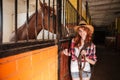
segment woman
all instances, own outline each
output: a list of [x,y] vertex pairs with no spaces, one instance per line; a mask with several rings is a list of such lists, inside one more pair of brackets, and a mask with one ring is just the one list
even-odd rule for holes
[[[94,28],[90,25],[84,25],[80,26],[76,26],[75,32],[76,30],[76,36],[72,39],[70,51],[68,52],[67,48],[65,51],[64,49],[64,54],[69,55],[70,55],[69,53],[71,53],[71,64],[70,66],[71,72],[72,80],[80,80],[80,75],[82,75],[82,80],[90,80],[91,74],[90,64],[94,65],[95,64],[97,60],[96,61],[95,49],[96,51],[95,46],[92,42],[91,39],[92,39],[92,35],[94,31]],[[78,56],[81,55],[83,56],[83,54],[85,58],[81,60],[82,62],[82,68],[84,63],[85,63],[85,65],[83,69],[81,74],[78,73],[80,73],[78,64],[79,60],[78,62]]]

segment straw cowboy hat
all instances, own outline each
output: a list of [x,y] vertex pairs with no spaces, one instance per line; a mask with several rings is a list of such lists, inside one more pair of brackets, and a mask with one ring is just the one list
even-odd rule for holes
[[[89,29],[91,32],[92,35],[94,32],[94,27],[91,25],[87,25],[89,24],[85,25],[81,25],[84,26],[88,28],[89,28]],[[75,26],[74,29],[75,32],[77,32],[77,29],[81,26]]]
[[76,33],[77,31],[77,29],[81,26],[74,26],[73,28]]
[[94,31],[94,27],[91,25],[83,25],[88,28],[89,28],[89,29],[93,35]]
[[82,25],[86,25],[87,23],[83,20],[80,21],[78,26],[74,26],[74,31],[77,32],[77,29]]
[[82,19],[79,23],[79,25],[85,26],[85,27],[89,28],[89,29],[93,35],[94,31],[94,27],[93,26],[88,24],[83,20]]
[[86,25],[87,23],[83,20],[82,19],[79,23],[79,25]]

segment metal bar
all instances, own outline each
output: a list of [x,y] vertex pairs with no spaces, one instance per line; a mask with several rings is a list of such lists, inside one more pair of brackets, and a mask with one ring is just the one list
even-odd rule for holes
[[28,33],[29,21],[29,0],[27,0],[27,11],[26,15],[27,23],[26,21],[27,29],[26,27],[27,37],[26,35],[27,38],[27,42],[29,39],[29,33],[28,35],[29,31]]
[[3,4],[2,6],[3,1],[1,0],[0,1],[0,44],[2,44],[3,32]]
[[18,0],[15,0],[15,42],[19,41],[18,40],[17,31],[17,17],[18,5]]
[[48,7],[49,5],[48,14],[48,40],[49,38],[50,31],[49,33],[50,29],[50,0],[48,0]]
[[61,0],[57,0],[57,24],[58,22],[57,27],[57,33],[58,31],[57,35],[58,49],[58,80],[60,80],[60,62],[61,64],[60,59],[60,51],[61,43],[58,41],[60,40],[62,36],[61,35]]
[[63,1],[63,25],[65,25],[65,0],[61,0]]
[[81,21],[82,19],[82,0],[80,0],[80,16],[81,14],[80,19]]
[[[43,31],[42,35],[42,39],[44,42],[44,34],[45,36],[44,32],[45,34],[44,27],[45,26],[44,23],[45,23],[44,18],[44,9],[42,8],[43,11],[42,16],[42,27]],[[43,0],[43,4],[45,4],[45,0]],[[39,1],[40,1],[41,0],[39,0]]]
[[88,2],[86,0],[86,21],[88,18],[88,13],[89,15],[88,10]]
[[[55,12],[53,10],[53,15],[52,13],[53,17],[53,23],[52,22],[53,26],[52,28],[53,30],[52,39],[54,39],[54,31],[55,29],[53,28],[57,26],[53,25],[55,24],[55,19],[54,18],[56,18],[55,14],[54,16]],[[54,10],[54,8],[54,3],[55,5],[54,0],[53,1],[53,5],[52,6]]]
[[69,22],[69,15],[68,14],[69,10],[68,5],[68,0],[67,2],[67,9],[66,7],[67,13],[66,12],[67,16],[67,26]]
[[35,30],[35,38],[37,41],[37,33],[38,21],[38,0],[36,0],[36,4],[35,2],[36,6],[36,17]]
[[61,32],[62,34],[61,27],[61,0],[57,0],[58,4],[57,2],[57,18],[58,26],[57,24],[58,28],[58,38],[59,40],[62,36]]
[[[61,12],[62,16],[62,23],[64,26],[64,0],[62,0],[62,5],[61,3],[62,9],[62,14]],[[65,27],[62,26],[61,29],[62,27],[62,36],[64,36],[65,31]]]
[[[77,12],[77,26],[79,23],[79,12]],[[79,11],[79,0],[77,0],[77,11]]]

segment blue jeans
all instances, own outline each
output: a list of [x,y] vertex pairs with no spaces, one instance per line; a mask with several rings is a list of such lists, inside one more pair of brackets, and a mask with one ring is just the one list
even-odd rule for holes
[[[82,72],[82,78],[90,78],[91,76],[91,72],[83,71]],[[72,78],[79,78],[80,77],[79,72],[72,72],[71,74]]]

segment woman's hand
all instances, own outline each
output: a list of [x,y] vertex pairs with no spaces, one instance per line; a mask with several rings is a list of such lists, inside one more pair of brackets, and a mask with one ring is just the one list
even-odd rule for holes
[[84,50],[82,50],[81,53],[82,56],[84,56],[86,61],[93,65],[97,62],[90,59],[87,57],[86,58],[87,52]]
[[65,49],[61,52],[63,52],[63,54],[67,55],[65,56],[70,56],[70,52],[69,54],[68,49]]
[[81,55],[82,55],[86,56],[87,52],[84,50],[81,51]]

